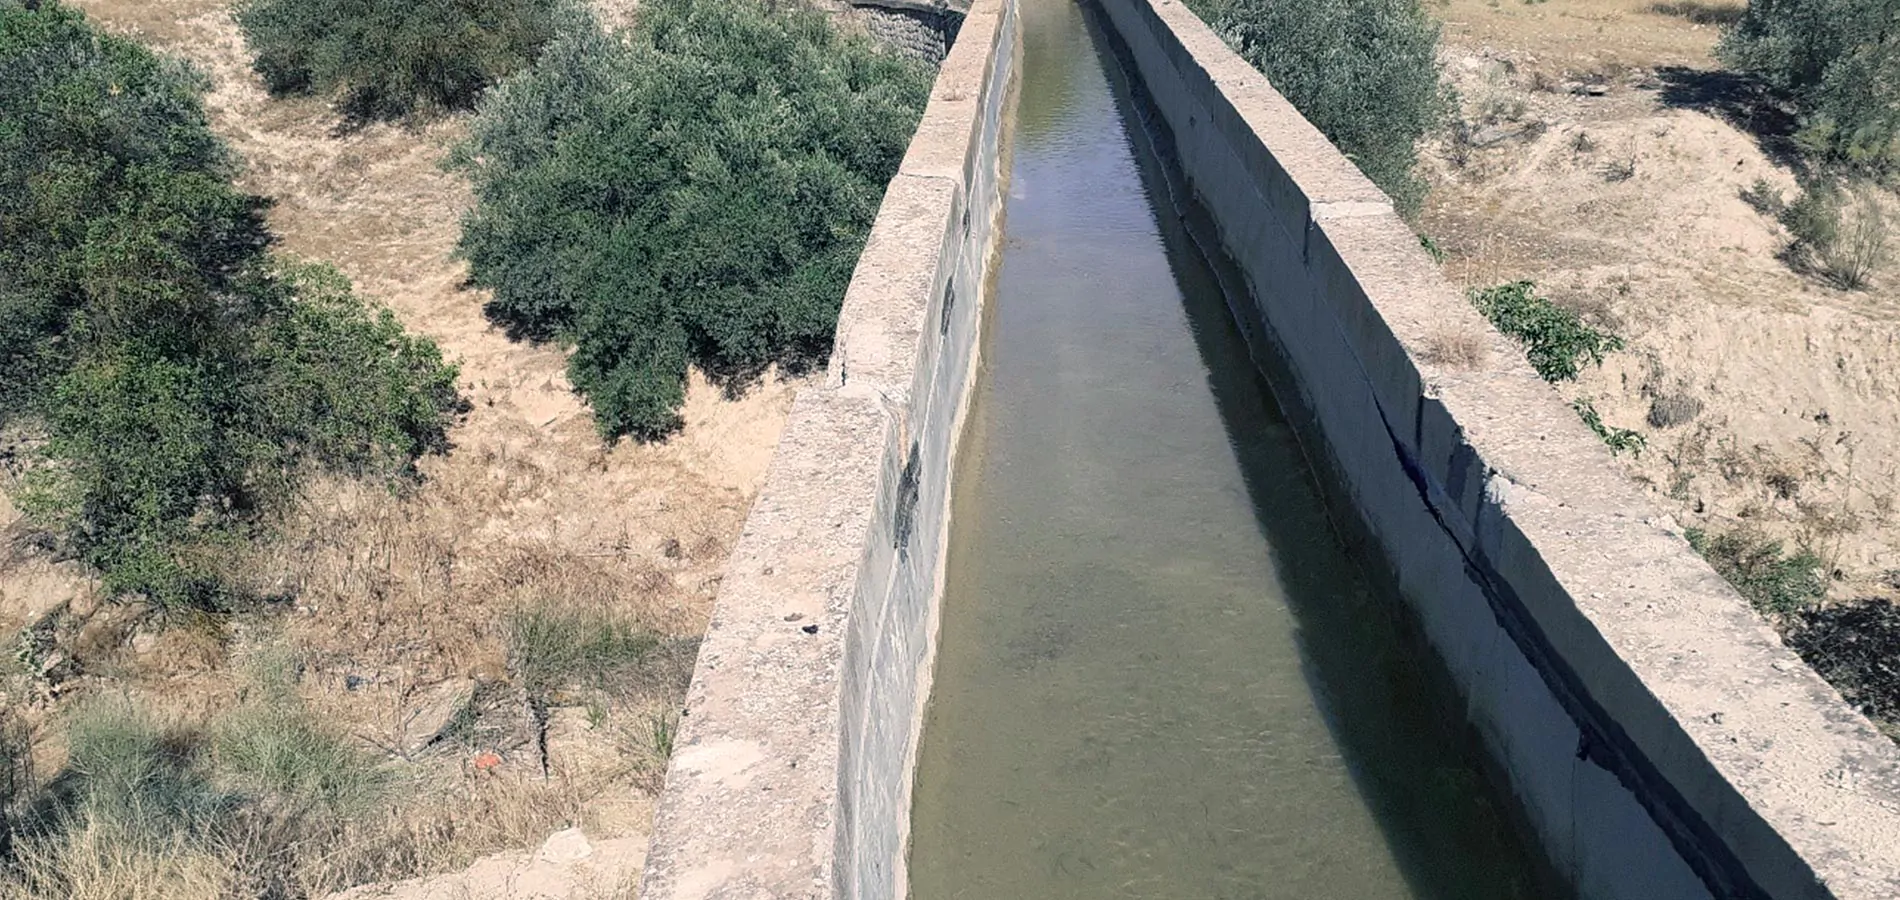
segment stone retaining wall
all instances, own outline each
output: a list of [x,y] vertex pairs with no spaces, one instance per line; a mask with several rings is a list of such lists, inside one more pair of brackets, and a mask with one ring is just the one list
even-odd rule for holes
[[935,9],[887,8],[876,6],[860,6],[856,11],[868,32],[880,42],[933,64],[942,61],[955,41],[963,20],[963,14],[947,8]]

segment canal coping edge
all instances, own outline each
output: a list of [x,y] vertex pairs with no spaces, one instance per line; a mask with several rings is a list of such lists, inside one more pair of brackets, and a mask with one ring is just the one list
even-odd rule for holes
[[[917,385],[929,381],[931,356],[944,348],[949,330],[932,328],[957,282],[977,285],[957,310],[966,371],[975,364],[974,334],[995,252],[989,244],[1001,207],[998,143],[1013,80],[1017,0],[975,0],[942,67],[898,173],[891,181],[847,291],[825,380],[798,391],[765,480],[729,561],[693,674],[654,824],[638,896],[651,900],[856,897],[863,876],[846,864],[854,816],[841,799],[846,770],[844,693],[850,630],[871,628],[867,593],[892,580],[889,546],[872,535],[894,529],[895,503],[911,460]],[[903,756],[882,763],[900,768],[905,803],[924,697],[916,695]],[[862,896],[895,897],[903,890],[901,866]],[[947,525],[947,506],[924,513],[939,535]],[[967,383],[955,387],[956,431],[969,394]],[[928,659],[918,667],[918,691],[927,690]],[[940,586],[940,558],[928,566]],[[939,594],[926,598],[933,614]]]

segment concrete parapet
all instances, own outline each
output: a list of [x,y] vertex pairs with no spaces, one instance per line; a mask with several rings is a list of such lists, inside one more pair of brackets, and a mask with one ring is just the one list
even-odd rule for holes
[[844,301],[828,378],[797,396],[768,475],[729,563],[697,664],[659,807],[640,895],[648,900],[728,898],[897,898],[904,894],[903,859],[915,747],[934,649],[952,459],[977,351],[976,339],[1001,202],[999,156],[1016,70],[1016,0],[980,0],[972,6],[940,71],[916,135],[887,192]]
[[[1792,654],[1618,470],[1600,442],[1446,281],[1378,190],[1193,13],[1174,0],[1099,0],[1166,129],[1157,139],[1174,156],[1210,222],[1206,235],[1245,277],[1235,311],[1320,471],[1343,530],[1381,563],[1467,700],[1470,714],[1561,872],[1588,898],[1770,897],[1887,900],[1900,896],[1900,752]],[[1468,369],[1432,365],[1418,353],[1431,333],[1449,327],[1490,336],[1488,359]]]

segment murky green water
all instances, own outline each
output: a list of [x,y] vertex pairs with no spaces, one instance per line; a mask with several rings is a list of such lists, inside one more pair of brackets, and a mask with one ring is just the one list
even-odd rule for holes
[[1072,0],[1024,0],[1023,82],[1001,264],[957,487],[939,664],[922,746],[913,818],[911,885],[916,900],[1056,900],[1060,898],[1549,898],[1538,866],[1474,766],[1460,713],[1432,691],[1386,597],[1374,593],[1335,541],[1292,435],[1250,362],[1206,265],[1192,250],[1172,213],[1157,215],[1158,168],[1130,142],[1128,101],[1106,69],[1099,33]]

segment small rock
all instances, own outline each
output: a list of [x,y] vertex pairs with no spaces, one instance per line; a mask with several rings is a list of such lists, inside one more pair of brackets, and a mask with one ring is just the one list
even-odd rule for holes
[[87,619],[94,615],[99,609],[101,604],[99,596],[95,592],[88,590],[82,590],[68,602],[68,612],[73,616],[80,619]]
[[467,708],[473,697],[473,682],[467,679],[454,679],[435,686],[424,693],[407,719],[404,731],[404,747],[407,752],[415,753],[435,742]]
[[1602,84],[1587,84],[1582,86],[1582,93],[1591,96],[1603,96],[1609,94],[1609,86]]
[[58,650],[52,650],[45,655],[40,662],[38,674],[49,681],[60,681],[71,674],[70,658],[65,652]]
[[581,828],[570,828],[551,835],[544,843],[537,855],[537,861],[559,864],[576,861],[592,855],[593,848]]
[[1511,139],[1517,135],[1517,131],[1497,125],[1492,125],[1479,129],[1470,136],[1470,144],[1481,148],[1495,145]]
[[143,655],[151,653],[158,645],[157,635],[149,631],[140,631],[133,636],[130,641],[131,648],[136,654]]

